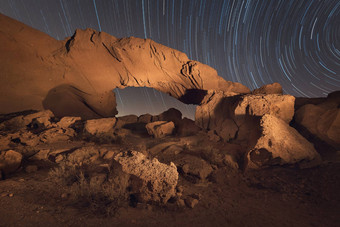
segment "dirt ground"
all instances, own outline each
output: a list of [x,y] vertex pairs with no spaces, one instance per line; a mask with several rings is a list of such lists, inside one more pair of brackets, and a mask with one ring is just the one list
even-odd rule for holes
[[300,226],[338,226],[340,219],[339,213],[340,209],[340,163],[328,163],[321,166],[309,169],[297,169],[290,167],[278,167],[249,172],[231,172],[226,168],[220,168],[214,171],[208,182],[200,184],[193,184],[180,176],[179,184],[183,186],[184,190],[199,195],[200,201],[194,208],[180,207],[170,203],[164,206],[139,204],[135,207],[126,205],[118,209],[114,215],[109,216],[98,213],[89,208],[85,204],[73,203],[62,197],[63,189],[57,186],[50,178],[48,173],[54,165],[39,165],[39,170],[33,173],[27,173],[22,170],[10,176],[4,180],[0,181],[0,226],[151,226]]

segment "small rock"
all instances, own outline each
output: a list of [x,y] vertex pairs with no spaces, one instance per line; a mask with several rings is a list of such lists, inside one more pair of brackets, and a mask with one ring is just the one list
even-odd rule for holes
[[185,199],[185,203],[189,208],[193,208],[198,204],[199,200],[196,199],[191,197],[189,197]]
[[227,154],[224,156],[223,163],[224,164],[231,169],[233,169],[237,170],[239,167],[239,166],[235,159],[232,155],[228,154]]
[[0,194],[0,197],[4,197],[8,196],[8,193],[6,192],[4,192]]
[[62,199],[67,199],[68,198],[68,194],[66,193],[62,193],[61,196]]
[[14,195],[15,194],[11,193],[7,195],[10,197],[13,197]]
[[185,201],[182,199],[177,199],[176,203],[178,207],[184,207],[185,205]]
[[38,170],[38,166],[34,165],[28,165],[27,167],[26,165],[25,171],[28,173],[32,173],[37,171]]
[[107,160],[109,160],[113,159],[113,158],[115,154],[115,152],[113,151],[108,151],[104,156],[103,158]]

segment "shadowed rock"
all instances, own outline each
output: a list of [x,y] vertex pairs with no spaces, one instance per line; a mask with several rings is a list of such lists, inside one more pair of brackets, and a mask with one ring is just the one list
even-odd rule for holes
[[296,123],[306,129],[308,133],[306,134],[307,138],[309,133],[318,139],[324,141],[338,151],[340,148],[340,108],[339,110],[340,102],[340,92],[334,92],[330,93],[328,97],[318,104],[308,104],[304,105],[297,110],[294,118]]

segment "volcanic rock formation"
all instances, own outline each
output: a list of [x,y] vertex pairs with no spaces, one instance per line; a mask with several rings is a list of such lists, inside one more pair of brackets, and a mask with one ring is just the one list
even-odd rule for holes
[[2,44],[0,48],[0,69],[2,74],[0,78],[0,105],[1,113],[17,112],[30,109],[40,110],[44,108],[49,109],[58,117],[67,116],[79,116],[85,119],[113,116],[117,114],[115,96],[112,90],[116,88],[135,87],[151,87],[168,94],[186,103],[198,104],[203,98],[206,90],[211,89],[234,93],[248,93],[249,89],[241,84],[226,81],[217,75],[216,70],[202,63],[191,60],[183,53],[157,43],[149,39],[141,39],[132,37],[119,39],[104,32],[98,32],[92,29],[76,30],[73,36],[62,41],[58,41],[43,33],[27,26],[4,15],[0,15],[0,40]]

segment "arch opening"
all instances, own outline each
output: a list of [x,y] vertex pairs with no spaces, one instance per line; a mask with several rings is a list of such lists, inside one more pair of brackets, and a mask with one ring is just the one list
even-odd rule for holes
[[171,108],[178,109],[182,114],[182,116],[190,119],[194,120],[195,118],[196,105],[190,104],[186,104],[169,95],[159,91],[153,88],[145,87],[126,87],[128,88],[121,89],[117,88],[113,90],[115,93],[117,105],[118,115],[116,116],[122,116],[132,114],[139,116],[148,113],[152,115],[156,115],[161,113]]

